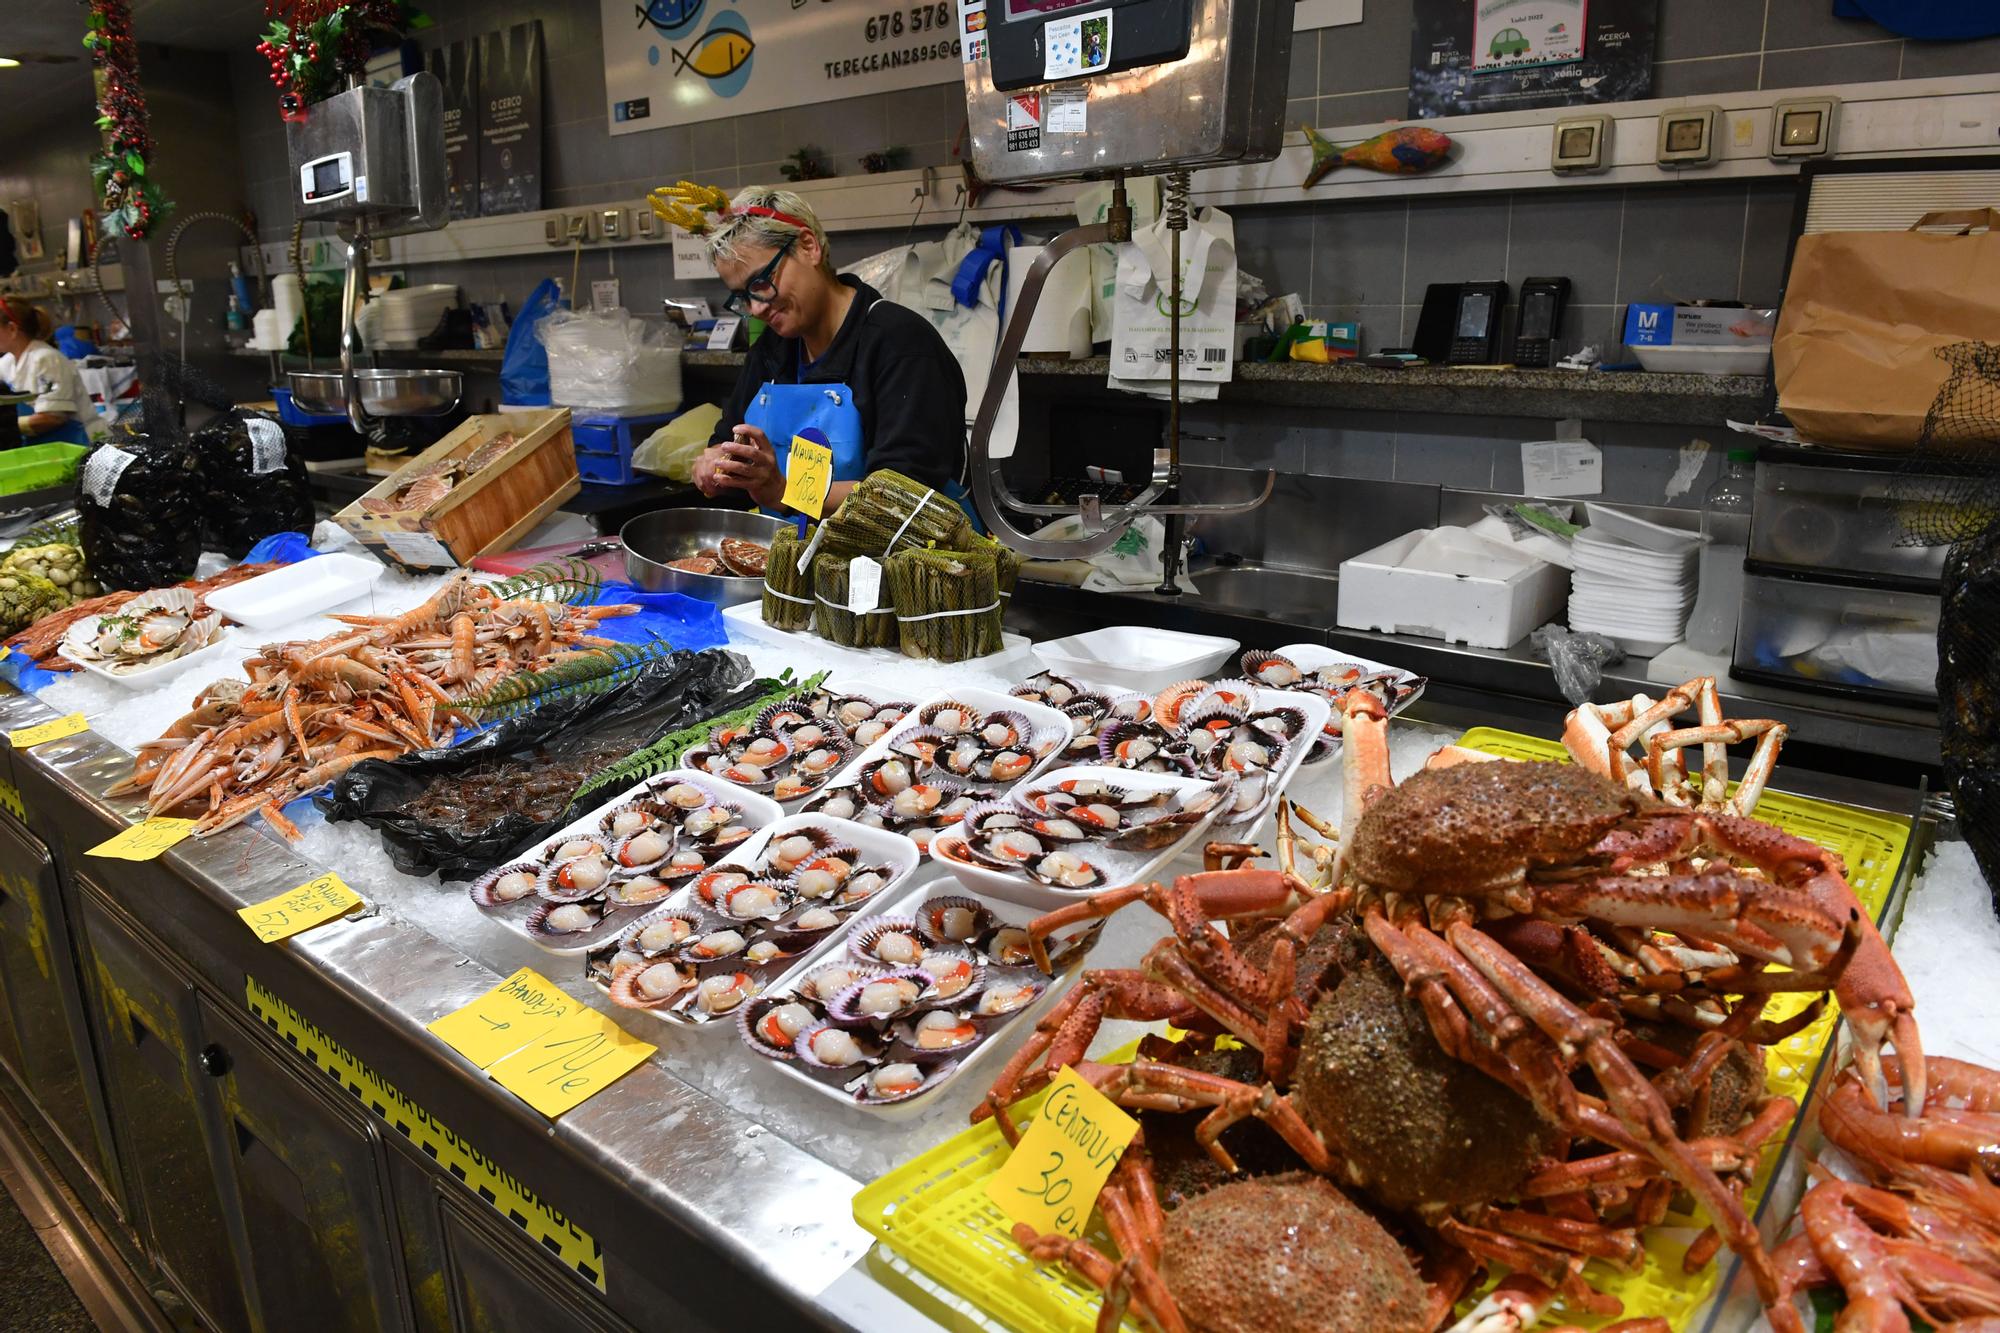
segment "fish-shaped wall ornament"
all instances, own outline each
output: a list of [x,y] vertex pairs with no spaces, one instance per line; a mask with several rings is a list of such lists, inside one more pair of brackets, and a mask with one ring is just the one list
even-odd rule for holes
[[1416,174],[1434,169],[1445,163],[1454,141],[1442,132],[1419,126],[1406,126],[1387,131],[1361,142],[1349,145],[1334,145],[1310,126],[1302,126],[1311,153],[1312,165],[1302,184],[1302,189],[1310,189],[1337,167],[1350,166],[1390,174]]

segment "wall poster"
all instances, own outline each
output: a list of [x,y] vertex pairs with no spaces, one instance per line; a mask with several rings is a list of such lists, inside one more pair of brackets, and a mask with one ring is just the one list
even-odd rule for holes
[[1419,118],[1631,100],[1650,96],[1658,0],[1415,0],[1408,115]]
[[[981,59],[988,13],[985,0],[682,0],[600,0],[608,130],[617,135],[915,87],[962,81],[964,61]],[[1297,7],[1295,25],[1299,30],[1360,22],[1363,0],[1306,0]]]
[[536,210],[542,208],[542,40],[539,20],[531,20],[478,38],[478,212],[484,216]]
[[464,39],[425,51],[425,67],[443,86],[444,144],[449,215],[453,221],[477,215],[479,199],[479,147],[475,132],[479,115],[476,45]]

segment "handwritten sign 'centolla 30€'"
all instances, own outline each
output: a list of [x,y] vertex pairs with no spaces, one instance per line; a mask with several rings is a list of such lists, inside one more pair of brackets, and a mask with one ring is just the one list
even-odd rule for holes
[[1011,1221],[1027,1224],[1040,1233],[1081,1238],[1103,1184],[1138,1131],[1138,1123],[1065,1065],[1052,1085],[1043,1106],[1006,1161],[986,1182],[987,1195]]

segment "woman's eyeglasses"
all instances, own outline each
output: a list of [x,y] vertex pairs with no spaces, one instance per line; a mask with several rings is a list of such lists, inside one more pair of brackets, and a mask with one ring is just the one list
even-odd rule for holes
[[747,314],[751,304],[767,305],[777,296],[777,287],[774,277],[776,271],[787,256],[796,240],[796,236],[786,240],[770,261],[752,275],[742,290],[731,290],[724,302],[724,307],[729,313],[741,316]]

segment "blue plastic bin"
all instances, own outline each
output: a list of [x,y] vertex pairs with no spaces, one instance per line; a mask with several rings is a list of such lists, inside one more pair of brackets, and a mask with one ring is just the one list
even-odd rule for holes
[[297,406],[289,388],[273,386],[270,391],[277,406],[280,419],[286,424],[303,427],[327,425],[348,425],[348,419],[345,414],[327,414],[307,412]]
[[630,416],[604,413],[572,414],[571,435],[580,478],[587,483],[614,486],[634,485],[649,479],[634,469],[632,459],[634,449],[662,425],[678,416],[678,411]]

